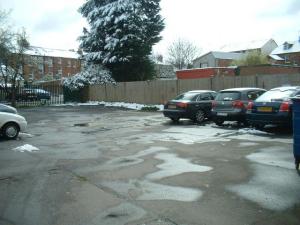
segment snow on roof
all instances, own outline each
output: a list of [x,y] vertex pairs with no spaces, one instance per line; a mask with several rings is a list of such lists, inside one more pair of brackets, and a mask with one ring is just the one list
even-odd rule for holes
[[300,52],[300,39],[299,41],[287,42],[286,42],[279,46],[275,49],[273,50],[271,54],[273,55],[284,54],[291,53]]
[[79,54],[74,50],[69,50],[55,49],[45,48],[33,46],[32,47],[31,45],[30,50],[26,51],[26,54],[30,55],[39,56],[47,56],[54,57],[71,58],[79,58]]
[[220,48],[220,51],[231,52],[237,51],[250,50],[262,48],[265,44],[271,40],[273,39],[265,39],[263,40],[254,40],[247,42],[234,43],[228,44],[225,45]]
[[269,55],[269,57],[275,60],[281,61],[285,60],[277,55],[271,55],[273,54]]
[[214,57],[218,59],[232,59],[234,60],[242,58],[244,55],[243,53],[239,53],[223,52],[214,51],[212,52],[211,52]]

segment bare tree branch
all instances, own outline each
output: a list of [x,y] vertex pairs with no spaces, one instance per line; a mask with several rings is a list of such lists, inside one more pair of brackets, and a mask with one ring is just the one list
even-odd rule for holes
[[200,49],[190,41],[183,39],[178,39],[172,43],[168,48],[167,57],[167,62],[174,66],[177,69],[184,69],[189,68],[192,66],[192,62],[196,57],[200,55]]

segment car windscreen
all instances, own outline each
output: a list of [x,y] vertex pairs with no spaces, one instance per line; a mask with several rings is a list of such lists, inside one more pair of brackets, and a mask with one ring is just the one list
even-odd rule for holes
[[184,93],[176,97],[174,100],[193,100],[194,97],[200,93],[195,93],[187,92],[185,93]]
[[227,91],[229,92],[225,91],[227,92],[221,92],[217,95],[215,100],[220,101],[232,101],[240,99],[241,95],[241,93],[239,92],[231,92]]
[[274,89],[266,92],[262,95],[256,99],[256,102],[267,102],[278,101],[282,101],[289,100],[289,98],[293,96],[296,92],[296,90],[294,89],[290,89],[282,90],[278,89]]

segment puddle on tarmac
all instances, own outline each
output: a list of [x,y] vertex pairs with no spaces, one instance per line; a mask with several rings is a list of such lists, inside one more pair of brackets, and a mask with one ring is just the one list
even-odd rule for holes
[[146,215],[146,211],[143,209],[132,204],[128,203],[122,203],[118,206],[113,208],[111,208],[101,213],[95,218],[93,220],[93,224],[110,225],[122,225],[138,220],[142,218]]
[[89,127],[89,123],[78,123],[73,125],[76,127]]
[[106,162],[105,165],[102,166],[102,169],[113,169],[135,165],[143,162],[145,160],[141,158],[149,155],[154,154],[158,152],[170,150],[168,148],[162,147],[150,147],[150,148],[139,152],[136,154],[125,157],[123,157],[115,158]]
[[188,188],[171,186],[153,183],[149,181],[132,180],[127,183],[123,182],[106,182],[100,183],[104,186],[109,188],[113,190],[119,194],[127,198],[133,198],[137,200],[170,200],[179,201],[190,202],[198,200],[202,196],[203,192],[200,190],[192,188]]
[[178,225],[174,222],[173,222],[169,219],[164,218],[162,219],[157,219],[147,222],[146,222],[141,225]]
[[248,183],[244,184],[228,186],[227,189],[248,200],[255,202],[265,208],[273,210],[284,210],[292,207],[300,201],[300,179],[294,168],[294,160],[291,151],[283,148],[273,147],[263,149],[259,152],[248,155],[247,158],[254,163],[250,166],[254,170],[254,175]]
[[136,165],[141,163],[144,162],[144,159],[140,158],[149,155],[154,154],[158,152],[170,150],[168,148],[162,147],[150,147],[150,148],[139,152],[136,154],[123,157],[114,158],[106,162],[105,164],[92,167],[91,166],[84,168],[80,168],[76,169],[76,172],[84,173],[88,173],[100,171],[105,170],[112,170],[130,166]]
[[155,156],[156,160],[157,159],[165,161],[161,164],[157,165],[157,166],[160,170],[156,172],[150,174],[145,177],[148,179],[153,180],[157,180],[172,176],[179,175],[184,173],[195,172],[206,172],[212,170],[212,167],[204,166],[199,165],[191,163],[191,161],[192,160],[179,158],[176,154],[160,153]]

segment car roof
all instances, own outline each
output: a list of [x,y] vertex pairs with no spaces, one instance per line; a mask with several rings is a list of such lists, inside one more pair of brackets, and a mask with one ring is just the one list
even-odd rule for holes
[[292,90],[296,90],[300,89],[300,86],[284,86],[280,87],[273,88],[270,90],[277,90],[281,91]]
[[258,90],[265,91],[267,90],[260,88],[248,87],[244,87],[246,88],[233,88],[221,90],[220,92],[235,91],[241,92],[253,90],[257,90],[260,91]]

